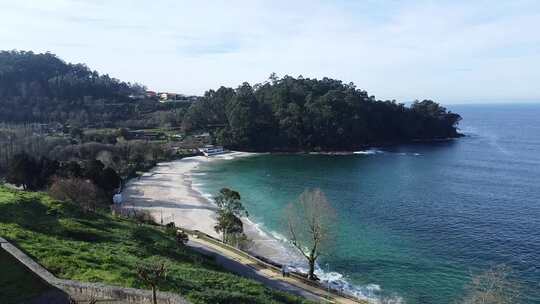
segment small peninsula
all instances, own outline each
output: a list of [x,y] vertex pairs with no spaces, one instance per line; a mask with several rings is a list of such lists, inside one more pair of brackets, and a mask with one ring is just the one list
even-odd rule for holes
[[354,151],[370,146],[393,144],[418,141],[429,141],[460,137],[456,127],[462,116],[449,111],[432,100],[414,101],[409,107],[395,101],[381,101],[358,88],[352,83],[346,84],[339,80],[324,78],[320,80],[300,77],[296,78],[288,76],[277,78],[273,73],[268,81],[252,86],[246,82],[236,89],[221,87],[217,91],[211,90],[206,93],[199,102],[192,104],[187,113],[183,122],[184,130],[191,131],[209,130],[214,132],[217,143],[236,150],[259,151]]

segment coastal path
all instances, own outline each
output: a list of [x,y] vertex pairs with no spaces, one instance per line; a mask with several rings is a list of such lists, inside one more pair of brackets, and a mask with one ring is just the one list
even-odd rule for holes
[[287,277],[283,277],[279,269],[271,265],[265,263],[247,254],[220,242],[206,237],[201,237],[201,233],[190,233],[190,238],[188,245],[194,249],[204,254],[215,256],[216,262],[231,271],[248,278],[254,279],[262,283],[271,288],[284,291],[301,296],[310,300],[321,303],[366,304],[367,302],[339,295],[333,292],[329,292],[322,286],[306,283],[306,280],[298,278],[293,275]]

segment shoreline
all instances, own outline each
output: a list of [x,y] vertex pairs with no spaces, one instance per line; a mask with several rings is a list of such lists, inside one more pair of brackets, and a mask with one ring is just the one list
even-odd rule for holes
[[[257,155],[262,153],[236,152],[231,152],[210,157],[200,156],[187,157],[182,159],[169,162],[158,163],[154,168],[140,177],[129,181],[123,191],[123,207],[148,211],[157,223],[166,224],[173,221],[177,227],[182,227],[192,230],[198,230],[218,239],[222,237],[213,229],[217,222],[217,208],[207,196],[196,188],[193,183],[193,171],[197,170],[201,164]],[[254,222],[247,218],[241,218],[244,225],[244,231],[250,242],[246,251],[256,256],[260,256],[273,262],[281,264],[290,264],[297,267],[304,264],[303,258],[290,247],[280,240],[259,228],[260,224]]]
[[282,148],[266,150],[250,150],[244,153],[263,154],[276,154],[278,155],[283,154],[285,155],[290,154],[294,155],[298,154],[300,155],[304,154],[325,155],[349,155],[358,154],[354,152],[373,150],[383,148],[393,147],[403,145],[430,144],[453,141],[464,137],[468,137],[469,135],[462,133],[458,133],[456,136],[452,137],[425,139],[414,139],[389,142],[376,142],[357,146],[352,148],[322,150],[312,149],[314,150],[291,149]]
[[[217,222],[217,208],[205,192],[200,190],[194,185],[193,177],[200,165],[218,161],[231,160],[237,158],[265,154],[267,153],[236,152],[208,157],[202,156],[194,156],[168,162],[159,163],[151,170],[142,176],[127,183],[123,193],[124,199],[123,208],[130,208],[148,210],[158,224],[163,217],[163,225],[173,221],[177,227],[200,231],[217,239],[222,239],[215,231],[214,227]],[[288,265],[293,271],[306,272],[307,264],[304,257],[294,248],[282,239],[283,238],[261,228],[262,224],[253,222],[248,218],[241,218],[244,225],[244,232],[250,241],[249,247],[243,250],[254,256],[273,264]],[[380,290],[380,286],[376,284],[368,284],[364,286],[352,285],[342,274],[335,272],[326,272],[317,265],[315,272],[319,276],[321,284],[329,284],[334,288],[361,300],[377,301],[376,293]],[[369,150],[354,154],[377,154],[379,150]]]

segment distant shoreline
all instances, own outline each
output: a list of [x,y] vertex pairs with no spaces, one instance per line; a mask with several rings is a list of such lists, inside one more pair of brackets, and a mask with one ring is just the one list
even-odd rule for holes
[[244,149],[245,153],[265,154],[265,153],[278,155],[283,154],[311,154],[318,155],[352,155],[359,151],[363,151],[382,148],[394,147],[402,145],[427,144],[433,143],[449,142],[463,137],[467,137],[468,135],[460,133],[456,137],[452,137],[428,139],[420,139],[400,141],[390,142],[383,142],[363,145],[355,148],[339,150],[320,150],[314,149],[310,150],[290,149],[257,150]]
[[428,144],[432,143],[449,142],[463,137],[467,137],[469,135],[458,133],[455,137],[424,139],[420,139],[386,142],[382,142],[363,145],[353,148],[337,149],[333,150],[317,149],[306,150],[298,149],[278,149],[260,150],[240,149],[236,149],[248,153],[253,153],[262,154],[266,153],[275,154],[310,154],[333,155],[351,155],[355,152],[381,148],[393,147],[401,145]]

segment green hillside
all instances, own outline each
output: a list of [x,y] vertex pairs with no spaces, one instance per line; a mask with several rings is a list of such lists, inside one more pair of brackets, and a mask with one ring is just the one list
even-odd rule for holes
[[192,251],[188,248],[178,248],[174,239],[158,227],[149,225],[140,225],[130,220],[115,217],[105,213],[84,213],[76,206],[69,203],[55,201],[43,193],[34,193],[12,190],[0,186],[0,236],[12,241],[20,248],[33,257],[58,277],[90,282],[100,282],[128,287],[146,288],[137,278],[136,267],[143,259],[153,256],[159,256],[169,263],[169,270],[166,281],[159,286],[159,290],[179,293],[195,303],[304,303],[303,299],[266,288],[260,283],[237,276],[226,271],[217,265],[209,258]]

